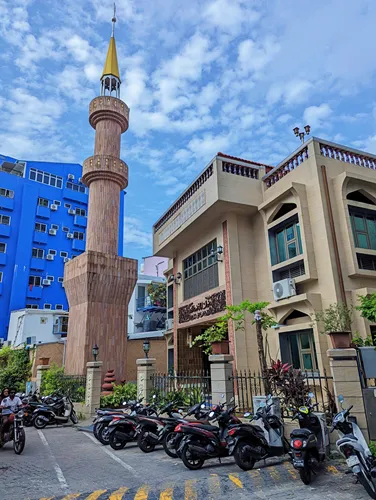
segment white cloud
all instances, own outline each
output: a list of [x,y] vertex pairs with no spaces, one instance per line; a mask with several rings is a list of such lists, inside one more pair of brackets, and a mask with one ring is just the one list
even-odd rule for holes
[[332,114],[332,110],[327,103],[324,103],[319,106],[311,106],[305,109],[304,114],[304,122],[310,125],[312,129],[319,129],[323,127],[327,124],[328,120]]
[[204,18],[206,22],[231,34],[239,31],[243,24],[249,24],[256,21],[259,17],[258,13],[249,7],[246,2],[235,0],[215,0],[210,2],[204,10]]
[[125,250],[127,245],[132,245],[141,248],[146,248],[150,249],[152,245],[152,237],[151,232],[144,231],[142,228],[142,223],[139,219],[131,217],[124,217],[124,244]]
[[280,46],[273,38],[269,37],[262,41],[255,42],[251,39],[244,40],[239,44],[238,51],[238,62],[243,72],[246,74],[262,70],[266,65],[272,61],[275,55],[280,51]]

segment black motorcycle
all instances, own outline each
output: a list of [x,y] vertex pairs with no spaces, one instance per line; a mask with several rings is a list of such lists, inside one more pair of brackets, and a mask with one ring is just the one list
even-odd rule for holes
[[219,416],[214,419],[218,421],[218,426],[204,425],[194,426],[190,424],[181,424],[181,430],[184,434],[178,450],[178,455],[182,460],[185,466],[192,470],[197,470],[201,468],[206,460],[213,458],[221,458],[230,456],[230,451],[227,440],[229,431],[233,426],[241,424],[241,421],[233,414],[236,408],[235,406],[229,408],[225,411],[222,411],[226,403],[214,408],[210,415],[212,418],[215,412],[219,412]]
[[57,401],[55,406],[43,406],[36,408],[33,414],[33,425],[38,429],[42,429],[49,425],[60,425],[68,423],[70,419],[73,424],[77,424],[78,420],[77,416],[75,412],[73,404],[69,396],[65,396],[59,401]]
[[325,419],[321,419],[314,413],[314,409],[319,405],[310,403],[314,393],[310,393],[305,405],[295,410],[292,420],[297,419],[299,423],[299,429],[294,429],[290,435],[290,440],[292,460],[294,468],[298,470],[302,482],[307,485],[311,483],[312,475],[317,464],[325,460],[329,446],[329,433],[326,424]]
[[12,410],[6,408],[2,409],[0,407],[0,418],[3,422],[3,418],[7,417],[8,421],[8,427],[5,431],[1,422],[0,430],[2,433],[2,444],[0,444],[0,448],[5,444],[9,442],[13,441],[13,449],[16,454],[21,454],[24,449],[25,443],[25,431],[23,427],[23,410],[21,409],[13,412]]

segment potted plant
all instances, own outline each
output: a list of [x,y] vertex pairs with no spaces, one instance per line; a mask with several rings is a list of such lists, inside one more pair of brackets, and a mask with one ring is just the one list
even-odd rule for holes
[[[352,341],[356,343],[356,347],[360,353],[362,366],[365,378],[372,378],[376,377],[376,349],[374,345],[374,340],[370,334],[365,338],[361,338],[359,334]],[[359,296],[360,305],[356,307],[356,310],[360,311],[362,317],[372,323],[376,323],[376,293],[372,293],[364,296]]]
[[208,328],[202,333],[196,336],[192,342],[192,346],[201,343],[200,345],[206,354],[229,354],[229,343],[227,339],[228,335],[228,327],[226,319],[219,319],[217,323],[213,325]]
[[352,308],[343,303],[336,303],[331,305],[326,309],[316,313],[315,320],[318,323],[322,323],[323,327],[323,334],[327,334],[331,338],[332,344],[334,349],[349,348],[351,343]]
[[148,285],[147,290],[148,295],[150,298],[151,304],[156,306],[165,307],[166,305],[166,287],[165,283],[161,283],[157,284],[153,283]]

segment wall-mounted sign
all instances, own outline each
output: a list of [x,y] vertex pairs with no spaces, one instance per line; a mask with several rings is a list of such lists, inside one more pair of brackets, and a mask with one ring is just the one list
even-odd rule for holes
[[185,323],[205,317],[213,315],[220,312],[224,311],[226,306],[226,294],[225,289],[209,296],[206,296],[204,300],[200,302],[196,303],[193,302],[179,308],[179,324]]

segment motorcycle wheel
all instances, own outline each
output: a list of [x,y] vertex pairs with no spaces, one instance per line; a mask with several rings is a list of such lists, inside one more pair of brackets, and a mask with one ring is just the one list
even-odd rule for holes
[[96,432],[98,432],[98,438],[97,438],[100,442],[102,444],[106,446],[107,445],[109,445],[109,439],[110,437],[109,432],[108,425],[106,425]]
[[137,440],[137,444],[140,449],[145,453],[149,453],[155,450],[155,445],[150,442],[150,438],[143,433],[140,433]]
[[28,419],[24,419],[23,424],[26,427],[32,427],[33,425],[32,419],[26,418]]
[[76,414],[74,410],[73,409],[70,417],[70,418],[73,423],[73,424],[77,424],[78,423],[78,419]]
[[359,481],[362,485],[368,494],[372,499],[376,499],[376,488],[375,484],[364,469],[362,465],[361,467],[361,471],[357,474],[356,475]]
[[109,443],[112,449],[117,450],[123,449],[126,446],[127,442],[128,441],[122,440],[120,440],[120,439],[116,437],[116,432],[113,432],[110,434]]
[[175,434],[176,433],[173,432],[166,434],[163,440],[163,447],[166,454],[172,458],[177,458],[178,456],[174,446],[170,443],[171,439],[175,439]]
[[234,458],[235,462],[242,470],[247,471],[251,470],[254,467],[256,460],[252,457],[250,455],[247,451],[248,444],[245,442],[239,442],[234,452]]
[[40,417],[36,417],[35,421],[34,419],[34,424],[35,428],[39,429],[43,429],[47,426],[47,422],[43,419]]
[[93,434],[96,439],[99,440],[98,436],[99,434],[99,432],[102,427],[102,425],[100,424],[94,424],[93,429]]
[[304,467],[300,469],[299,468],[299,472],[300,478],[305,485],[309,485],[311,483],[312,477],[312,473],[311,469],[308,464],[308,463],[305,462]]
[[196,457],[190,452],[189,448],[189,444],[188,443],[183,446],[180,457],[187,468],[191,470],[196,470],[201,469],[205,461],[204,459]]
[[18,436],[19,436],[18,440],[13,442],[13,444],[14,452],[19,455],[20,454],[23,452],[25,444],[25,433],[24,429],[19,429],[18,432]]

